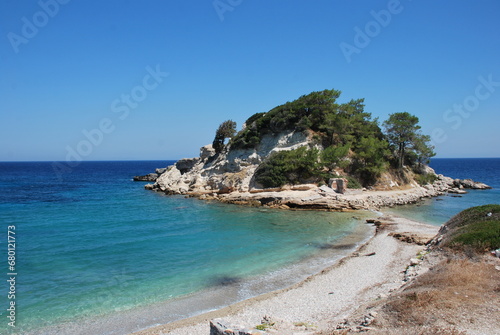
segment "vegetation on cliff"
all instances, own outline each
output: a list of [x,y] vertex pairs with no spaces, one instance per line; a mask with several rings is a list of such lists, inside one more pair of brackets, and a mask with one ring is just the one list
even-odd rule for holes
[[295,100],[276,107],[265,113],[257,113],[248,118],[243,129],[234,136],[224,136],[220,134],[222,130],[218,129],[215,143],[217,152],[221,151],[225,137],[231,137],[229,143],[231,150],[242,149],[257,149],[264,135],[288,132],[302,132],[310,138],[309,147],[271,154],[258,168],[255,175],[256,181],[267,187],[278,187],[288,184],[295,184],[305,182],[325,182],[334,175],[338,174],[359,180],[363,185],[373,185],[381,174],[391,169],[402,169],[404,165],[416,169],[422,164],[428,163],[429,158],[434,155],[433,147],[429,145],[429,136],[421,134],[417,117],[405,112],[392,114],[384,124],[386,132],[382,131],[376,118],[372,119],[371,114],[364,111],[364,99],[351,100],[346,103],[336,102],[342,92],[335,90],[323,90],[304,95]]
[[482,251],[496,249],[500,248],[500,205],[496,204],[490,204],[466,209],[455,216],[446,223],[440,231],[444,234],[441,246],[448,246],[454,248],[471,248],[477,251]]
[[235,122],[231,120],[227,120],[222,123],[218,128],[213,142],[212,145],[216,153],[219,153],[224,149],[225,145],[225,140],[228,138],[232,138],[236,133],[236,122]]

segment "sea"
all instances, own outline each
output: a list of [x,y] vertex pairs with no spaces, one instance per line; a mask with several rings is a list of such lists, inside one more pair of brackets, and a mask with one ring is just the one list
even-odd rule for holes
[[[126,334],[220,308],[235,302],[292,285],[327,267],[354,250],[371,236],[374,227],[364,224],[366,218],[379,214],[366,211],[344,213],[312,211],[288,211],[223,204],[178,196],[169,196],[144,189],[145,183],[132,181],[132,176],[148,174],[157,168],[172,165],[175,161],[100,161],[75,163],[61,171],[62,162],[0,162],[0,334]],[[460,211],[472,206],[500,202],[500,158],[480,159],[432,159],[431,165],[438,173],[455,178],[470,178],[491,185],[492,190],[472,190],[466,195],[447,195],[424,200],[414,205],[383,209],[383,211],[440,226]]]

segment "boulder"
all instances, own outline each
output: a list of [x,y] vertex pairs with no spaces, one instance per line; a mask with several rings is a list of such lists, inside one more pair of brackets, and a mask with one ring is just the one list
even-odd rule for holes
[[465,194],[468,192],[462,189],[457,188],[453,188],[448,190],[449,193],[458,194]]
[[335,193],[335,191],[331,188],[325,185],[324,185],[320,187],[319,186],[319,190],[326,193]]
[[478,189],[491,189],[491,187],[483,183],[474,181],[475,180],[469,179],[465,179],[461,180],[456,178],[453,182],[455,186],[459,188]]
[[338,193],[343,194],[346,192],[347,188],[348,180],[344,178],[330,178],[328,183],[330,188],[335,190]]
[[250,330],[241,326],[233,326],[229,325],[229,323],[222,319],[215,319],[210,321],[210,335],[261,335],[266,333],[256,330]]
[[157,179],[159,175],[156,173],[152,173],[142,176],[134,176],[133,179],[135,181],[150,181],[155,182]]
[[158,168],[155,170],[156,174],[160,175],[164,173],[167,169],[168,168]]
[[200,159],[203,160],[207,159],[215,155],[216,154],[215,150],[211,144],[207,145],[206,145],[200,148]]
[[187,159],[182,159],[176,162],[175,167],[182,173],[180,174],[184,174],[188,172],[193,169],[193,167],[201,160],[198,158],[185,158]]

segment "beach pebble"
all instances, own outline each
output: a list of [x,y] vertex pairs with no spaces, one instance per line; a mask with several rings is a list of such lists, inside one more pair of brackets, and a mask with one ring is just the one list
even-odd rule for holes
[[419,264],[419,260],[415,258],[411,258],[413,259],[410,259],[410,266],[414,266]]

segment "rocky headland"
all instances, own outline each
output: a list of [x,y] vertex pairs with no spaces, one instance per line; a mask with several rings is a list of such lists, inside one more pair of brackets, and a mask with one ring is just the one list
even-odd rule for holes
[[[226,153],[217,155],[210,144],[201,148],[199,157],[179,160],[173,165],[165,169],[157,169],[156,174],[147,175],[141,180],[156,182],[152,184],[147,184],[144,188],[172,195],[183,195],[197,197],[204,200],[215,200],[227,203],[287,209],[346,210],[371,209],[416,203],[422,199],[447,194],[465,194],[467,189],[490,189],[488,185],[468,179],[455,179],[437,174],[428,165],[424,169],[425,173],[436,175],[435,180],[431,183],[421,185],[411,178],[412,173],[410,169],[406,169],[405,176],[410,180],[405,184],[402,178],[388,173],[383,175],[374,187],[368,188],[339,190],[336,186],[337,178],[331,178],[328,185],[319,185],[315,183],[288,185],[278,188],[262,188],[255,180],[255,172],[261,163],[272,153],[282,150],[292,150],[298,147],[308,145],[307,139],[298,134],[281,134],[264,138],[260,150],[230,150]],[[154,175],[154,179],[146,179]]]
[[197,197],[208,200],[216,200],[229,203],[280,208],[336,210],[369,209],[414,203],[423,198],[436,196],[448,193],[458,194],[467,193],[466,189],[486,189],[490,186],[469,179],[459,180],[440,175],[426,165],[435,154],[430,143],[430,137],[421,133],[417,117],[406,113],[393,113],[383,124],[385,131],[380,128],[378,120],[371,120],[371,114],[364,112],[364,99],[353,100],[341,104],[336,101],[341,91],[325,90],[302,96],[296,100],[276,107],[265,113],[254,114],[244,124],[240,131],[236,133],[236,123],[230,120],[223,122],[217,130],[213,143],[202,147],[198,157],[181,159],[173,165],[145,176],[135,176],[133,180],[154,181],[144,187],[160,192]]

